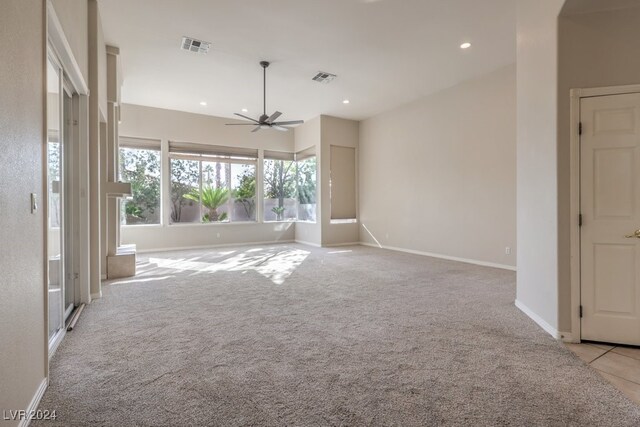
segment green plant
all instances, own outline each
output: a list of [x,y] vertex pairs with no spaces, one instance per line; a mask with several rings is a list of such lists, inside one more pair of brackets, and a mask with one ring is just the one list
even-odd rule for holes
[[264,173],[265,197],[278,200],[278,206],[284,213],[284,199],[291,198],[295,197],[296,189],[296,169],[295,162],[291,161],[277,160],[266,160],[264,163]]
[[189,193],[184,195],[184,198],[201,203],[203,207],[209,211],[203,215],[203,222],[215,222],[227,220],[227,213],[218,214],[217,209],[228,201],[229,197],[229,190],[226,188],[214,188],[210,186],[205,186],[200,193],[196,188]]
[[250,171],[245,171],[243,175],[240,176],[240,185],[232,192],[236,203],[242,204],[243,207],[249,220],[254,218],[255,204],[255,193],[256,187],[255,174]]
[[277,207],[273,207],[272,210],[276,215],[277,216],[277,220],[280,221],[283,219],[283,214],[285,210],[285,207],[283,206],[279,206]]
[[125,212],[128,220],[139,220],[144,219],[142,216],[142,209],[133,202],[127,202],[125,206]]

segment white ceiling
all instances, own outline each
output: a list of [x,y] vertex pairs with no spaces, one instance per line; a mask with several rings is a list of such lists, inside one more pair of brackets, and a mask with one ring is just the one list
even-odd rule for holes
[[[244,108],[250,109],[248,115],[257,116],[262,112],[262,70],[257,62],[264,59],[272,62],[267,74],[267,113],[278,110],[284,113],[280,120],[308,119],[323,114],[352,119],[367,118],[418,98],[515,62],[515,0],[164,0],[100,0],[106,42],[120,48],[124,75],[122,102],[227,117]],[[212,42],[212,50],[205,56],[179,50],[182,35]],[[319,71],[335,73],[339,77],[328,86],[310,80]],[[462,50],[458,47],[465,40],[474,44],[469,50]],[[198,105],[202,101],[208,102],[206,108]],[[341,103],[346,98],[352,102],[348,105]]]

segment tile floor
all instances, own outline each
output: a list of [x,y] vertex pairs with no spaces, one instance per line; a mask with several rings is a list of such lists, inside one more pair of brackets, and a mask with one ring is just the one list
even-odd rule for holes
[[597,343],[590,343],[587,342],[579,344],[565,344],[569,349],[632,400],[640,405],[640,348],[636,347],[615,346]]

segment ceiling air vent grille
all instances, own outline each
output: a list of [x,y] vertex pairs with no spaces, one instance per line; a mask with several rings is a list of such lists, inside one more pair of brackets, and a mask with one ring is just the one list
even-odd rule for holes
[[329,73],[320,71],[312,78],[312,80],[320,83],[327,84],[334,80],[337,76],[334,74]]
[[182,39],[181,49],[184,50],[197,53],[205,54],[210,50],[211,43],[184,36]]

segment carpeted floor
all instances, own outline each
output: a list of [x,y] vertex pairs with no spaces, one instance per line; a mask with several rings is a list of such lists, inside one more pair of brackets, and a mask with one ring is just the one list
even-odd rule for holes
[[640,426],[640,409],[514,307],[516,273],[365,247],[318,249],[300,245],[277,245],[260,248],[239,248],[154,254],[140,257],[138,276],[104,285],[104,297],[86,308],[77,328],[68,334],[51,362],[51,382],[39,408],[57,411],[58,419],[31,425],[180,426],[348,426],[375,425],[420,426],[440,425],[589,426]]

